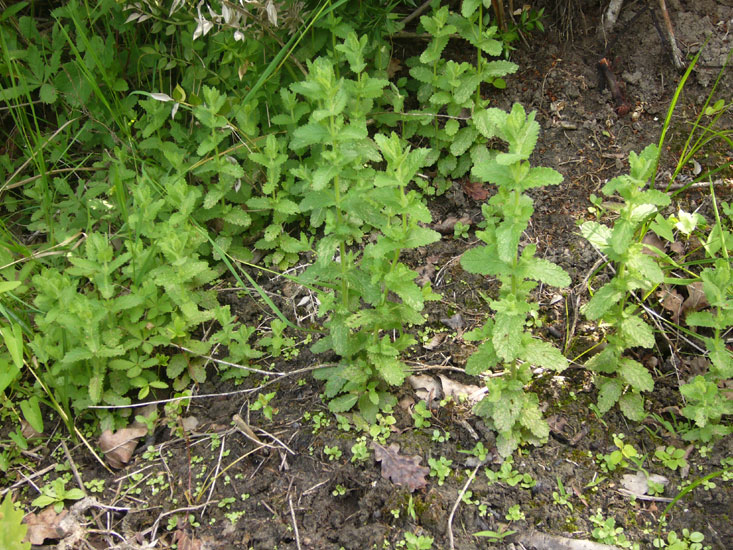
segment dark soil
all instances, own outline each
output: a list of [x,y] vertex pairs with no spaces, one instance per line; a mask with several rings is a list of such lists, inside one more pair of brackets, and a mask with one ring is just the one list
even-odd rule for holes
[[[588,372],[576,364],[560,377],[541,377],[533,384],[554,430],[547,445],[515,453],[513,468],[534,481],[513,486],[503,480],[490,485],[485,469],[497,471],[501,462],[492,450],[493,435],[466,405],[435,406],[430,428],[415,429],[409,410],[419,399],[406,384],[401,390],[387,444],[398,443],[402,455],[419,457],[421,466],[440,456],[452,461],[451,474],[442,485],[428,475],[426,486],[413,492],[384,478],[370,448],[367,461],[350,461],[358,429],[340,430],[308,374],[266,380],[252,374],[239,388],[230,382],[206,383],[197,389],[202,398],[193,400],[183,415],[196,417],[199,425],[184,438],[161,429],[150,453],[139,452],[125,469],[111,476],[81,446],[71,451],[84,480],[105,479],[105,491],[97,495],[99,501],[128,511],[95,510],[102,525],[90,524],[84,538],[94,549],[120,543],[120,538],[99,533],[110,529],[126,540],[125,548],[220,548],[356,550],[394,548],[407,532],[434,537],[433,548],[450,548],[450,531],[457,549],[530,547],[522,536],[534,530],[571,538],[593,540],[591,516],[600,510],[604,518],[613,518],[628,540],[650,549],[657,532],[695,530],[705,534],[705,544],[720,550],[733,547],[733,487],[730,479],[713,478],[714,486],[698,486],[678,501],[659,525],[667,501],[633,498],[622,492],[621,475],[637,472],[632,466],[604,473],[596,457],[615,451],[612,435],[620,432],[641,454],[648,455],[644,469],[670,478],[663,497],[674,498],[684,486],[720,469],[720,459],[733,456],[733,437],[719,441],[704,455],[690,446],[689,467],[673,471],[651,459],[658,445],[687,446],[653,418],[640,425],[627,422],[615,409],[600,419],[588,409],[596,397]],[[512,59],[521,67],[505,90],[492,92],[494,105],[508,110],[515,101],[536,112],[542,129],[533,164],[552,167],[564,175],[563,184],[534,191],[536,211],[524,243],[537,243],[540,254],[570,272],[574,287],[555,303],[553,291],[541,294],[543,328],[537,333],[576,355],[598,340],[598,328],[576,323],[576,307],[587,299],[586,279],[600,256],[578,235],[577,222],[591,218],[589,199],[610,178],[628,172],[628,153],[658,142],[663,122],[680,78],[647,12],[626,26],[641,4],[624,9],[617,27],[623,31],[608,57],[618,58],[615,75],[625,82],[631,113],[619,117],[609,91],[600,88],[597,64],[606,47],[597,32],[600,15],[598,2],[573,2],[572,41],[565,20],[557,20],[548,1],[547,33],[528,36],[529,46],[520,44]],[[473,346],[458,335],[475,327],[488,312],[479,292],[491,294],[495,282],[463,273],[457,259],[476,239],[456,240],[447,234],[441,242],[406,259],[419,269],[428,257],[436,269],[429,276],[444,300],[430,305],[424,344],[438,331],[448,331],[445,339],[431,350],[418,346],[410,360],[422,374],[442,374],[464,384],[478,383],[461,373]],[[733,8],[728,0],[668,1],[680,48],[689,59],[710,38],[680,100],[667,139],[657,185],[665,188],[684,142],[733,45]],[[663,369],[669,352],[653,350],[656,388],[647,409],[671,421],[664,408],[678,404],[677,382],[690,373]],[[431,206],[436,223],[452,216],[480,221],[480,203],[466,196],[459,182]],[[273,279],[266,283],[283,310],[308,327],[312,310],[305,290]],[[320,362],[302,341],[296,348],[260,364],[281,373],[314,366]],[[234,312],[247,324],[259,324],[268,313],[251,298],[224,293]],[[468,488],[471,494],[450,514],[478,460],[465,452],[481,441],[491,452]],[[256,382],[277,393],[270,404],[277,410],[271,422],[259,412],[247,413],[258,392]],[[689,189],[678,197],[687,210],[708,209],[708,189]],[[239,413],[269,448],[259,448],[229,423]],[[704,169],[730,159],[731,151],[712,148],[698,161]],[[720,81],[714,97],[731,99],[733,79],[729,70]],[[716,195],[731,200],[730,173],[717,175]],[[517,531],[497,544],[473,535],[478,531]],[[440,321],[460,313],[464,326],[457,332]],[[552,499],[561,481],[572,508]],[[505,514],[518,503],[525,519],[509,522]],[[693,177],[691,164],[672,185],[684,183]],[[331,461],[324,448],[337,447],[343,455]],[[315,429],[314,417],[321,412],[329,424]],[[434,442],[434,430],[447,441]]]

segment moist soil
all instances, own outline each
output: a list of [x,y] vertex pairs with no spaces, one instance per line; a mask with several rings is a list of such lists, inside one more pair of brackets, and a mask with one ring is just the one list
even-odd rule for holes
[[[442,483],[430,474],[410,488],[383,477],[368,435],[352,422],[345,432],[319,397],[320,385],[307,372],[279,377],[332,360],[309,353],[310,338],[289,333],[296,343],[279,356],[259,361],[256,367],[273,370],[270,376],[252,374],[239,385],[219,379],[212,364],[208,381],[181,414],[198,422],[181,436],[180,425],[160,426],[124,468],[110,475],[80,445],[69,452],[83,480],[104,479],[105,490],[95,495],[97,502],[120,509],[92,508],[78,543],[61,540],[58,547],[101,548],[202,548],[363,550],[400,547],[405,532],[433,537],[433,548],[531,548],[530,534],[538,532],[580,540],[594,540],[592,516],[598,512],[642,548],[650,548],[658,532],[700,531],[709,547],[722,550],[733,546],[733,487],[729,478],[716,477],[683,495],[660,522],[667,505],[683,488],[720,469],[720,460],[733,455],[731,436],[701,450],[681,440],[670,413],[679,404],[678,383],[693,375],[688,364],[672,362],[667,344],[638,356],[655,374],[655,391],[647,398],[647,411],[656,414],[640,424],[628,422],[615,408],[601,418],[590,411],[597,395],[581,358],[559,377],[540,373],[530,389],[539,396],[552,430],[547,445],[515,453],[512,467],[518,474],[492,483],[485,471],[499,471],[501,460],[493,446],[494,435],[466,404],[431,401],[430,427],[416,428],[411,413],[421,397],[407,384],[398,390],[399,403],[381,433],[384,445],[397,444],[410,472],[441,456],[450,461],[450,474]],[[564,176],[563,184],[532,191],[536,212],[522,244],[536,243],[539,255],[561,265],[574,280],[570,290],[540,289],[537,298],[541,305],[536,334],[576,357],[603,338],[600,328],[583,323],[576,310],[588,299],[587,281],[597,286],[609,274],[598,269],[600,256],[579,236],[578,222],[592,218],[589,199],[610,178],[628,172],[628,154],[657,141],[680,78],[647,10],[636,18],[641,2],[623,9],[614,34],[605,39],[598,31],[601,14],[598,2],[547,2],[546,33],[529,35],[511,56],[520,68],[503,90],[487,91],[494,106],[509,109],[515,101],[536,112],[542,129],[532,164],[552,167]],[[481,323],[490,312],[481,296],[496,292],[496,281],[463,272],[458,262],[462,252],[478,243],[471,232],[457,240],[450,230],[439,243],[407,255],[405,261],[427,278],[444,300],[430,304],[427,323],[416,334],[420,343],[407,359],[418,375],[444,376],[463,384],[481,384],[463,373],[464,363],[475,347],[460,336]],[[681,51],[688,60],[707,43],[680,99],[668,133],[656,186],[679,189],[702,170],[730,161],[731,151],[714,144],[670,182],[680,151],[733,46],[733,8],[728,0],[667,1]],[[606,472],[599,458],[616,450],[612,434],[620,434],[644,456],[643,470],[669,478],[661,497],[629,496],[621,476],[639,471],[633,464]],[[252,273],[291,320],[307,328],[315,323],[313,298],[304,287]],[[466,193],[467,181],[459,182],[430,204],[436,224],[453,218],[479,223],[481,203]],[[221,297],[246,324],[268,327],[271,313],[247,293],[222,292]],[[602,87],[597,66],[603,56],[614,59],[613,72],[624,84],[630,112],[620,117],[610,91]],[[711,215],[710,189],[693,187],[680,192],[676,201],[687,210]],[[686,448],[688,466],[671,470],[652,458],[658,445]],[[272,420],[248,408],[259,393],[274,392]],[[37,469],[64,460],[60,447],[35,450],[42,457]],[[266,446],[262,447],[230,426],[238,413]],[[718,198],[731,199],[730,172],[714,174]],[[730,71],[719,80],[714,97],[730,100],[733,81]],[[352,445],[366,434],[367,459],[352,460]],[[473,536],[479,531],[517,532],[501,540]],[[396,41],[396,56],[409,57],[415,45]],[[483,462],[467,452],[481,442],[489,452]],[[466,48],[452,42],[447,51],[459,61]],[[511,521],[505,516],[517,504],[524,517]],[[558,503],[561,483],[568,503]],[[731,128],[731,118],[720,120],[720,128]],[[28,501],[38,494],[26,484]],[[543,548],[561,548],[555,538]]]

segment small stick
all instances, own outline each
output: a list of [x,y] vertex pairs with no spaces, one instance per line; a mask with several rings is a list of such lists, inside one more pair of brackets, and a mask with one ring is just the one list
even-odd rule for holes
[[665,0],[659,0],[659,5],[664,22],[668,40],[674,65],[677,70],[681,71],[685,68],[680,51],[675,38],[673,26],[666,5]]
[[425,2],[409,15],[404,18],[401,22],[403,26],[419,16],[426,11],[431,4],[432,0],[426,0]]
[[604,57],[599,61],[598,65],[604,76],[605,77],[613,97],[616,105],[615,112],[621,117],[625,115],[630,111],[630,107],[627,102],[620,84],[613,73],[609,61]]
[[301,546],[300,544],[298,527],[296,519],[292,502],[292,497],[289,496],[289,506],[295,535],[296,539],[296,543],[298,550],[301,550]]
[[478,469],[488,461],[488,457],[475,467],[459,494],[457,499],[454,504],[449,517],[447,529],[448,533],[450,549],[454,550],[454,539],[452,525],[455,513],[465,493],[475,477]]

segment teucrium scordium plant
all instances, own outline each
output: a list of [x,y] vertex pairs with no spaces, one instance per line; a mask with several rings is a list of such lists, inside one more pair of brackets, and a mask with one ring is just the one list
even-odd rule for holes
[[581,224],[582,235],[615,265],[616,274],[609,282],[597,289],[590,300],[581,310],[588,319],[602,321],[612,327],[605,348],[585,364],[596,374],[594,381],[599,390],[598,407],[601,412],[605,412],[618,402],[622,413],[632,420],[641,421],[645,415],[642,391],[652,391],[654,384],[651,374],[641,363],[624,355],[627,349],[634,347],[651,348],[655,342],[652,328],[637,315],[638,306],[627,302],[632,292],[639,290],[647,293],[664,281],[664,273],[653,256],[645,252],[645,245],[641,242],[646,230],[646,223],[654,218],[660,206],[670,204],[669,196],[661,191],[644,188],[654,172],[659,152],[657,146],[649,145],[640,155],[630,152],[630,174],[613,178],[601,190],[607,197],[617,193],[624,201],[612,229],[593,220]]
[[510,114],[494,108],[481,111],[474,116],[475,125],[487,140],[497,136],[508,144],[507,153],[484,149],[478,152],[472,171],[473,177],[496,184],[497,192],[482,208],[487,227],[475,235],[485,244],[464,252],[460,263],[467,272],[496,276],[501,284],[497,299],[489,301],[489,306],[497,313],[481,327],[466,334],[464,339],[482,342],[467,362],[466,369],[469,374],[477,374],[498,367],[506,370],[503,376],[489,379],[487,396],[475,406],[475,412],[487,420],[498,433],[497,448],[503,457],[509,456],[523,441],[541,445],[547,439],[549,428],[541,413],[537,396],[523,389],[532,379],[532,366],[542,367],[560,372],[567,367],[567,361],[556,347],[533,336],[526,327],[528,316],[538,310],[538,304],[530,300],[530,294],[539,282],[553,286],[564,287],[570,283],[570,278],[559,266],[535,256],[536,245],[527,245],[520,252],[520,240],[533,212],[533,200],[523,192],[534,187],[559,184],[563,177],[553,169],[542,167],[531,167],[528,161],[536,143],[539,131],[534,112],[527,116],[522,105],[515,104]]
[[[405,189],[424,164],[428,151],[424,149],[409,150],[395,133],[388,138],[378,134],[374,138],[387,164],[385,171],[371,171],[369,181],[349,181],[342,177],[348,170],[333,179],[331,189],[322,193],[326,236],[319,243],[316,262],[304,273],[303,279],[325,288],[319,294],[320,314],[329,317],[324,324],[329,333],[311,348],[315,353],[331,350],[340,356],[339,365],[317,371],[316,377],[326,381],[325,392],[331,411],[342,412],[356,406],[366,419],[373,422],[380,409],[395,403],[395,397],[388,392],[389,387],[402,384],[408,370],[400,358],[401,353],[417,340],[403,331],[408,325],[424,323],[422,312],[426,300],[437,298],[428,285],[422,288],[415,283],[416,273],[399,261],[401,250],[427,245],[439,239],[439,233],[418,225],[432,221],[430,214],[417,192]],[[347,208],[357,203],[374,209],[381,220],[381,234],[361,252],[349,246],[361,239],[362,228]],[[335,153],[344,142],[335,139],[323,149]],[[315,208],[316,204],[312,199],[307,202]]]

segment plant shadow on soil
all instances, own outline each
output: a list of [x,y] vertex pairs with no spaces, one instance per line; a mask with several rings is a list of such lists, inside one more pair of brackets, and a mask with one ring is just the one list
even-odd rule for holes
[[[474,463],[460,450],[471,450],[479,440],[491,449],[491,434],[465,405],[436,408],[429,429],[416,429],[408,411],[396,406],[389,443],[399,443],[401,454],[421,457],[421,465],[441,456],[452,461],[452,473],[441,486],[431,476],[425,488],[412,492],[383,478],[371,452],[367,461],[351,463],[351,448],[359,432],[341,432],[310,380],[302,385],[293,377],[274,381],[264,391],[277,393],[270,404],[277,410],[272,421],[246,408],[257,394],[233,394],[193,400],[185,415],[198,418],[197,430],[182,440],[163,431],[151,454],[138,453],[124,471],[109,476],[79,447],[72,452],[84,479],[107,479],[107,488],[98,500],[135,509],[115,516],[116,530],[131,541],[136,533],[151,534],[150,527],[165,513],[157,532],[160,548],[172,542],[169,518],[192,516],[199,525],[178,524],[202,548],[359,550],[392,547],[408,532],[434,537],[434,548],[448,548],[448,517]],[[608,90],[600,90],[596,65],[604,48],[595,31],[599,17],[597,2],[580,2],[586,11],[571,43],[557,36],[561,24],[549,18],[546,33],[529,37],[529,48],[521,45],[511,58],[521,67],[503,91],[494,91],[492,105],[507,109],[516,101],[537,112],[542,130],[532,164],[553,167],[565,176],[563,185],[533,191],[536,211],[525,241],[537,243],[539,254],[565,268],[573,279],[573,290],[552,306],[551,293],[540,294],[543,337],[560,346],[577,303],[588,299],[583,281],[599,257],[580,237],[575,222],[588,218],[588,199],[609,178],[626,173],[628,153],[658,141],[662,123],[679,79],[647,14],[632,22],[612,53],[622,59],[620,74],[638,119],[616,116]],[[484,547],[489,543],[472,535],[478,531],[510,529],[520,532],[529,529],[589,540],[594,526],[588,518],[600,508],[604,517],[613,517],[628,539],[650,549],[666,503],[633,499],[620,492],[620,476],[634,469],[603,473],[595,457],[615,450],[612,435],[619,432],[641,453],[652,457],[657,445],[686,445],[653,420],[639,425],[628,423],[615,408],[600,420],[588,410],[596,397],[587,371],[573,365],[561,379],[540,378],[533,384],[555,429],[545,447],[528,449],[514,459],[514,468],[537,481],[531,488],[489,482],[482,466],[470,487],[472,504],[460,503],[451,524],[457,550]],[[662,175],[674,169],[675,157],[731,46],[733,11],[720,1],[682,2],[683,10],[672,14],[684,53],[694,55],[708,33],[714,34],[687,86],[674,119],[660,170]],[[434,256],[433,286],[445,299],[429,305],[427,328],[446,330],[441,320],[459,312],[468,331],[489,313],[478,292],[492,294],[493,281],[464,273],[456,260],[475,240],[446,237],[406,259],[416,269]],[[697,488],[671,508],[664,531],[700,530],[706,545],[723,550],[733,539],[731,481],[719,481],[713,489]],[[664,497],[675,497],[679,486],[717,470],[722,458],[733,456],[733,437],[718,441],[705,458],[693,450],[686,478],[648,459],[643,468],[670,478]],[[451,329],[443,342],[432,350],[419,347],[409,359],[417,365],[462,367],[473,349]],[[468,197],[458,183],[431,206],[435,221],[467,216],[475,223],[480,221],[480,203]],[[690,375],[659,368],[647,408],[655,413],[677,404],[677,381]],[[234,413],[243,416],[266,443],[274,443],[260,428],[284,443],[252,452],[256,445],[229,426]],[[251,298],[228,294],[232,309],[245,323],[255,323],[267,313]],[[296,356],[271,360],[276,371],[285,372],[322,363],[303,346]],[[284,279],[262,280],[284,311],[296,311],[296,297],[284,289]],[[569,344],[572,355],[598,339],[597,329],[579,323]],[[687,210],[710,208],[707,190],[689,190],[679,198]],[[201,395],[238,391],[230,382],[207,382],[197,389]],[[561,479],[574,510],[552,500]],[[304,418],[305,411],[332,419],[318,431]],[[128,493],[129,473],[143,472],[140,494]],[[509,523],[504,515],[517,503],[526,519]],[[722,82],[717,96],[731,98],[731,73]],[[463,383],[477,382],[457,371],[439,371]],[[342,457],[330,461],[323,447],[338,447]],[[442,444],[432,440],[433,429],[451,434]],[[406,384],[397,397],[418,399]],[[662,346],[655,350],[658,365],[666,365]],[[485,467],[497,471],[499,461],[490,455]],[[731,200],[730,188],[718,188],[722,200]],[[105,547],[92,533],[86,538],[94,547]],[[252,374],[241,387],[252,388],[258,378]],[[462,48],[454,43],[449,48],[460,58]],[[494,546],[510,548],[511,536]],[[218,433],[220,446],[212,445],[212,433]],[[634,10],[622,14],[622,22],[629,20]],[[712,150],[708,162],[720,160]]]

